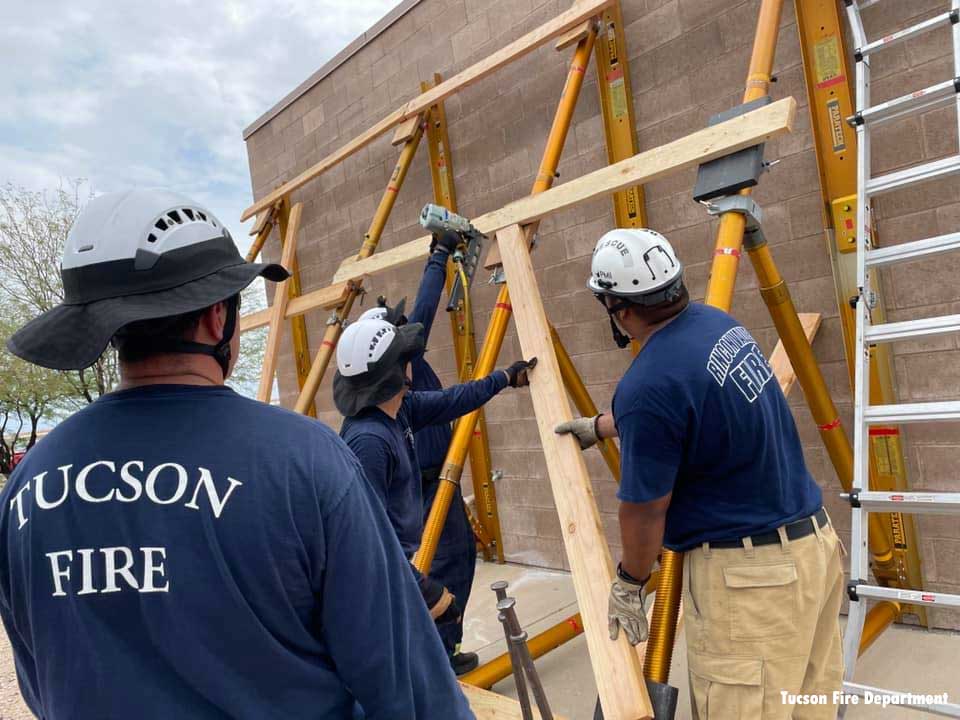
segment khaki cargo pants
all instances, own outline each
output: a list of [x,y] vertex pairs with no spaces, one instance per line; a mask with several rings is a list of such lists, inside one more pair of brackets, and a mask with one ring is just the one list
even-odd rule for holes
[[[711,549],[706,544],[685,553],[683,601],[693,717],[699,720],[835,718],[838,709],[833,703],[833,693],[842,685],[842,661],[839,613],[845,588],[841,562],[842,546],[830,523],[810,535],[790,541],[781,527],[781,543],[754,547],[747,537],[743,549]],[[791,698],[783,699],[782,690],[791,695],[819,695],[827,704],[791,704]]]

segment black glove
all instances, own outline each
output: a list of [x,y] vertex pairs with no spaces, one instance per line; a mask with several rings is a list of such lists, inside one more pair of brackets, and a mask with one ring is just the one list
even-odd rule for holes
[[528,372],[536,366],[538,358],[534,357],[527,361],[521,360],[514,363],[502,371],[508,375],[508,385],[515,388],[529,385]]
[[438,250],[451,255],[461,243],[461,237],[455,232],[447,230],[439,235],[435,233],[433,234],[430,249],[431,254]]
[[462,616],[462,611],[456,601],[456,597],[440,583],[425,574],[420,581],[420,590],[432,618],[437,625],[441,625],[458,622]]

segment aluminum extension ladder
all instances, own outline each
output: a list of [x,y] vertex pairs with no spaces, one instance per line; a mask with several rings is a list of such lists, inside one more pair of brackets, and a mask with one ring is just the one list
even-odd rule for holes
[[[845,667],[843,689],[850,694],[899,692],[853,683],[868,599],[890,600],[917,605],[960,608],[960,595],[869,585],[868,536],[868,512],[900,511],[917,513],[960,514],[960,493],[893,492],[869,490],[869,425],[960,420],[960,401],[933,402],[870,406],[869,401],[870,345],[960,331],[960,314],[927,319],[871,325],[871,310],[877,306],[878,296],[870,278],[874,268],[895,263],[913,261],[960,248],[960,232],[883,248],[875,248],[872,241],[871,197],[883,193],[960,172],[960,154],[877,177],[871,177],[870,130],[878,124],[939,105],[956,102],[960,126],[960,0],[951,0],[950,10],[908,28],[871,42],[866,39],[860,11],[885,0],[844,0],[856,48],[856,114],[848,120],[856,128],[858,140],[857,185],[857,271],[856,332],[854,473],[852,490],[847,497],[852,505],[850,599],[848,619],[843,645]],[[954,50],[954,78],[878,105],[870,105],[870,56],[938,27],[952,27]],[[908,707],[950,717],[960,717],[960,704],[916,703]]]

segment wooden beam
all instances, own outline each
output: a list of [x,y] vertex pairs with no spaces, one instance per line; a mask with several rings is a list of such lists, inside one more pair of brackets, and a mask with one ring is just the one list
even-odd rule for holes
[[[782,340],[777,343],[769,361],[773,372],[776,377],[785,397],[788,396],[797,379],[796,374],[788,357]],[[820,313],[798,313],[807,340],[812,343],[821,323],[822,317]]]
[[[257,399],[263,402],[270,401],[285,316],[289,298],[286,286],[288,280],[275,284],[273,305],[269,308],[270,314],[270,328],[265,349],[262,371]],[[297,203],[291,208],[288,220],[286,236],[283,245],[281,264],[289,270],[296,257],[297,238],[302,212],[302,203]]]
[[259,328],[269,324],[271,312],[269,308],[263,310],[241,316],[239,322],[239,329],[241,333]]
[[[645,184],[677,172],[770,140],[792,130],[796,112],[796,102],[791,96],[758,110],[691,134],[670,143],[637,154],[632,157],[556,187],[542,194],[521,199],[483,217],[484,221],[498,228],[514,223],[525,224],[556,211],[602,195],[610,194],[635,184]],[[489,269],[500,265],[499,252],[496,244],[491,244],[484,266]],[[473,223],[483,231],[487,229]],[[521,214],[524,219],[515,219]]]
[[422,118],[422,115],[418,115],[409,118],[399,125],[397,127],[391,142],[393,146],[401,145],[405,143],[413,137]]
[[[522,713],[520,705],[517,701],[490,691],[466,684],[460,683],[461,688],[478,720],[522,720]],[[540,720],[541,716],[534,703],[533,712],[534,718]],[[554,713],[555,720],[565,720],[563,717]]]
[[[527,196],[473,220],[473,224],[482,232],[491,234],[512,224],[527,224],[544,216],[601,195],[613,193],[633,185],[642,184],[774,138],[791,131],[796,112],[796,101],[792,98],[785,99],[720,124],[704,129],[665,145],[636,154],[632,157],[575,179],[534,196]],[[343,262],[333,278],[336,283],[364,275],[370,275],[424,259],[428,256],[431,237],[427,236],[403,244],[362,261],[350,257]],[[499,252],[493,257],[495,244],[486,261],[495,260],[494,266],[499,264]]]
[[590,31],[591,24],[595,22],[595,19],[591,18],[572,29],[558,38],[554,46],[557,51],[561,51],[568,47],[577,43],[585,37]]
[[[295,317],[317,308],[329,310],[339,306],[344,302],[351,286],[349,282],[343,282],[313,291],[289,300],[285,316],[286,320]],[[271,308],[241,316],[240,321],[240,332],[252,330],[269,324]]]
[[609,640],[607,616],[609,591],[614,574],[614,565],[607,545],[584,457],[577,442],[570,435],[558,435],[553,431],[557,424],[573,419],[523,228],[514,224],[498,232],[517,332],[524,358],[538,357],[538,366],[530,375],[530,390],[547,467],[586,636],[588,648],[605,718],[609,720],[632,720],[653,716],[639,658],[622,633],[617,643]]
[[250,236],[258,236],[268,222],[271,222],[274,214],[277,209],[275,205],[258,214],[257,220],[251,229],[249,233]]
[[480,80],[599,13],[616,0],[577,0],[572,7],[500,50],[415,98],[390,114],[347,144],[291,180],[254,203],[243,212],[240,220],[245,220],[296,190],[365,146],[401,122],[420,113],[462,89]]

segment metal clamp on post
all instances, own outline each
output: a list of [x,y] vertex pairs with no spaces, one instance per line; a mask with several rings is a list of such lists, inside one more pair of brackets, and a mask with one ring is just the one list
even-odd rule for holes
[[767,243],[762,228],[762,220],[763,214],[762,209],[750,196],[742,195],[730,195],[703,202],[709,214],[715,216],[719,216],[729,212],[735,212],[744,215],[746,221],[746,225],[744,233],[743,246],[749,250],[761,247]]

